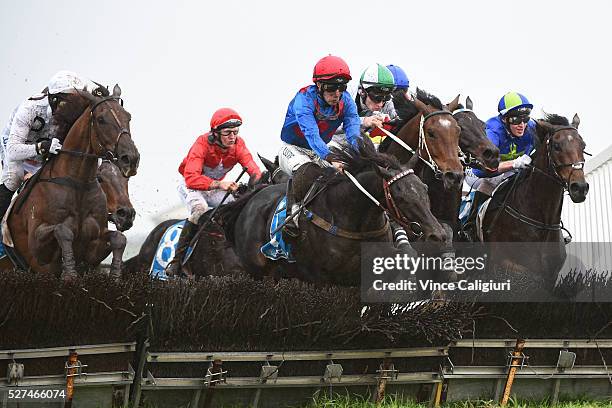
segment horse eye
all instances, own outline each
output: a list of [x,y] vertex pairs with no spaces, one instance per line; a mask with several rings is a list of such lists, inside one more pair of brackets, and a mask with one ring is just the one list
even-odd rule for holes
[[553,147],[555,151],[560,152],[562,150],[560,144],[558,143],[553,143]]
[[431,130],[428,130],[427,133],[430,138],[434,138],[436,137],[435,133]]
[[102,184],[103,180],[101,176],[97,176],[97,180],[100,184],[101,182]]
[[103,124],[105,123],[105,119],[101,116],[98,116],[96,119],[99,124]]

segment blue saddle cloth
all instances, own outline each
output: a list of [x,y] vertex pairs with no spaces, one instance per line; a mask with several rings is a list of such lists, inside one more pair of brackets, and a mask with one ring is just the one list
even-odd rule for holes
[[[165,272],[168,265],[173,259],[175,255],[178,243],[185,221],[184,219],[167,228],[159,242],[151,265],[150,272],[151,276],[160,280],[167,280],[168,277]],[[185,258],[189,255],[191,248],[186,251]]]
[[270,242],[262,246],[260,250],[265,257],[274,260],[285,259],[289,262],[296,262],[291,253],[291,245],[285,242],[282,235],[282,228],[274,234],[273,233],[277,228],[285,222],[287,211],[287,198],[285,195],[277,204],[270,228]]
[[475,191],[473,190],[467,195],[462,197],[460,205],[459,215],[459,219],[462,226],[465,226],[466,223],[471,210],[472,204],[474,199]]

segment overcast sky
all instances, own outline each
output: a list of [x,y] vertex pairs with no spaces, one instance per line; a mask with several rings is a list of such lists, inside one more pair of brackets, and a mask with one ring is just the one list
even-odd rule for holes
[[33,93],[44,88],[52,74],[61,69],[73,70],[101,83],[121,85],[126,109],[132,113],[131,134],[142,155],[138,174],[130,181],[131,197],[138,213],[136,224],[129,236],[140,235],[151,227],[147,219],[180,202],[176,190],[178,165],[197,136],[208,130],[210,117],[217,107],[230,106],[238,110],[245,120],[240,132],[251,150],[273,158],[279,147],[279,135],[288,103],[298,89],[310,83],[313,66],[319,58],[330,53],[345,58],[355,79],[369,63],[395,64],[403,67],[412,82],[449,102],[457,93],[473,98],[476,112],[483,121],[496,114],[497,100],[511,89],[525,94],[535,106],[536,117],[541,114],[541,109],[571,117],[577,111],[581,118],[580,130],[591,153],[597,154],[611,144],[607,103],[612,94],[609,42],[612,35],[610,20],[611,8],[607,2],[533,1],[437,1],[433,2],[321,1],[281,2],[224,0],[184,2],[118,1],[90,2],[65,0],[43,1],[4,1],[0,6],[0,63],[3,73],[0,77],[0,121],[6,121],[14,107]]

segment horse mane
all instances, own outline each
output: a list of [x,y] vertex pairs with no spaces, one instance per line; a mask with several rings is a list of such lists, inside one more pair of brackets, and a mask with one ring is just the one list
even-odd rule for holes
[[444,110],[444,107],[440,100],[440,99],[433,95],[420,88],[417,88],[417,93],[416,95],[418,100],[437,109],[442,110]]
[[553,125],[562,126],[570,126],[569,120],[565,117],[557,114],[551,114],[545,113],[543,120]]
[[[394,107],[399,118],[396,129],[398,130],[419,113],[419,110],[413,102],[407,98],[403,90],[397,90],[392,94]],[[417,88],[416,98],[420,101],[439,110],[444,110],[444,106],[441,102],[440,99],[420,88]]]
[[236,221],[242,210],[247,203],[252,197],[255,194],[269,185],[264,184],[255,186],[253,190],[243,195],[234,201],[219,207],[215,216],[225,233],[226,240],[233,244],[234,244],[235,240],[234,232]]
[[353,174],[358,174],[362,172],[373,170],[378,166],[383,168],[401,170],[400,162],[393,156],[377,152],[373,144],[366,139],[367,135],[362,134],[362,138],[358,140],[358,151],[345,145],[341,148],[331,147],[331,160],[345,163],[345,168]]

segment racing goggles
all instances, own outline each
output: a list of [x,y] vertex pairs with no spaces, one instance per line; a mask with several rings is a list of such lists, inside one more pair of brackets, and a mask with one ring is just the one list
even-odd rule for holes
[[509,116],[507,119],[508,124],[513,125],[518,125],[522,123],[528,123],[530,119],[530,115],[522,115],[518,116]]
[[390,100],[391,98],[391,93],[380,89],[369,89],[367,92],[368,97],[374,102],[377,103],[386,102]]
[[343,92],[347,89],[347,84],[345,83],[323,83],[321,88],[323,91],[330,92],[334,92],[338,91]]

